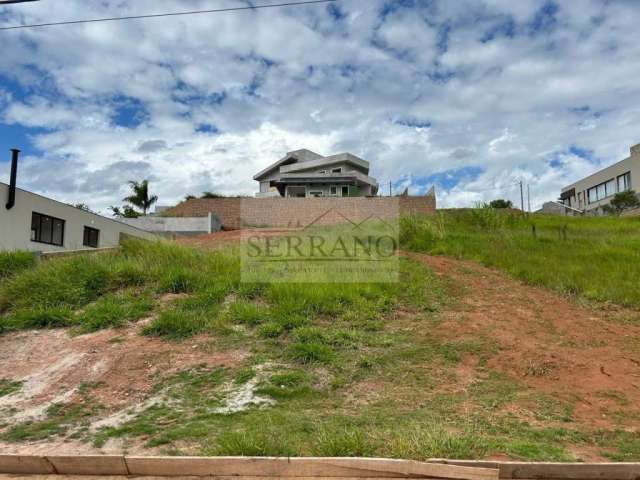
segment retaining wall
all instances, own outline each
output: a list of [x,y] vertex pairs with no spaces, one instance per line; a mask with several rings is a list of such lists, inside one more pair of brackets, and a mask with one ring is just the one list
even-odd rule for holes
[[304,226],[318,219],[320,224],[343,223],[347,221],[345,217],[354,222],[362,221],[373,216],[384,219],[395,219],[399,215],[430,215],[436,213],[436,199],[434,195],[427,196],[399,197],[346,197],[296,198],[229,198],[193,199],[185,201],[166,211],[164,215],[175,217],[204,217],[211,211],[220,218],[223,228],[229,230],[245,227],[287,227]]

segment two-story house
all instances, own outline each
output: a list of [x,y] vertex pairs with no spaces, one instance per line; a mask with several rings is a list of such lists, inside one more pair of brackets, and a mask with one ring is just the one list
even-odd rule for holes
[[256,197],[322,197],[327,196],[338,197],[361,196],[373,196],[377,194],[378,186],[376,179],[369,176],[369,162],[349,153],[343,153],[325,157],[306,149],[289,152],[282,158],[252,177],[261,185]]
[[640,191],[640,144],[630,147],[630,156],[608,167],[590,175],[562,189],[560,199],[563,204],[588,214],[601,214],[603,206],[608,205],[615,194],[629,190]]

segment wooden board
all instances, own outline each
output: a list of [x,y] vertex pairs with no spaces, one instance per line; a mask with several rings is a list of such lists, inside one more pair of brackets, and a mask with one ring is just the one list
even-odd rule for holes
[[102,456],[90,455],[92,456],[46,456],[47,460],[51,463],[58,474],[77,475],[126,475],[129,473],[123,456],[108,455]]
[[506,462],[474,461],[433,459],[428,461],[450,465],[469,466],[475,466],[489,468],[498,468],[502,479],[526,479],[531,480],[535,479],[558,480],[636,480],[640,479],[640,463],[558,463],[534,462]]
[[55,470],[51,464],[46,458],[39,456],[7,455],[0,455],[0,473],[25,474],[49,474],[56,473]]
[[127,457],[125,459],[129,473],[135,475],[181,476],[185,475],[206,476],[249,476],[272,477],[362,477],[390,478],[394,477],[413,478],[439,478],[455,480],[498,480],[498,469],[433,464],[413,461],[365,458],[286,458],[264,457]]

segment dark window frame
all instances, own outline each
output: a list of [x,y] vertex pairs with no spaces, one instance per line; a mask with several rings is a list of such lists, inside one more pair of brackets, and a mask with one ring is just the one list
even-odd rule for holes
[[[83,246],[94,248],[99,248],[100,230],[92,227],[91,227],[85,225],[83,229]],[[92,244],[90,235],[92,232],[96,232],[95,244],[96,245]]]
[[[34,215],[39,217],[38,224],[38,229],[36,232],[35,238],[30,238],[30,241],[38,243],[63,247],[65,234],[66,220],[49,215],[34,211],[32,211],[31,228],[31,232],[33,232]],[[42,231],[43,233],[42,224],[43,218],[47,218],[51,220],[51,241],[42,240]],[[61,223],[61,228],[60,243],[53,241],[54,225],[56,221]]]

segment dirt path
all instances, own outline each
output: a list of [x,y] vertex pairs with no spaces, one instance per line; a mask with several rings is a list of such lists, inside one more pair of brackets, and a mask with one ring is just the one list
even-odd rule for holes
[[[575,404],[574,418],[584,426],[595,427],[616,427],[632,431],[640,431],[640,313],[618,308],[598,309],[588,308],[543,288],[532,287],[475,263],[448,258],[423,255],[411,255],[429,266],[438,274],[450,277],[461,290],[459,300],[452,308],[444,313],[445,319],[440,328],[449,336],[459,338],[472,338],[480,336],[496,342],[498,351],[488,362],[488,367],[520,379],[527,385],[552,396]],[[473,375],[474,366],[462,363],[460,375]]]

